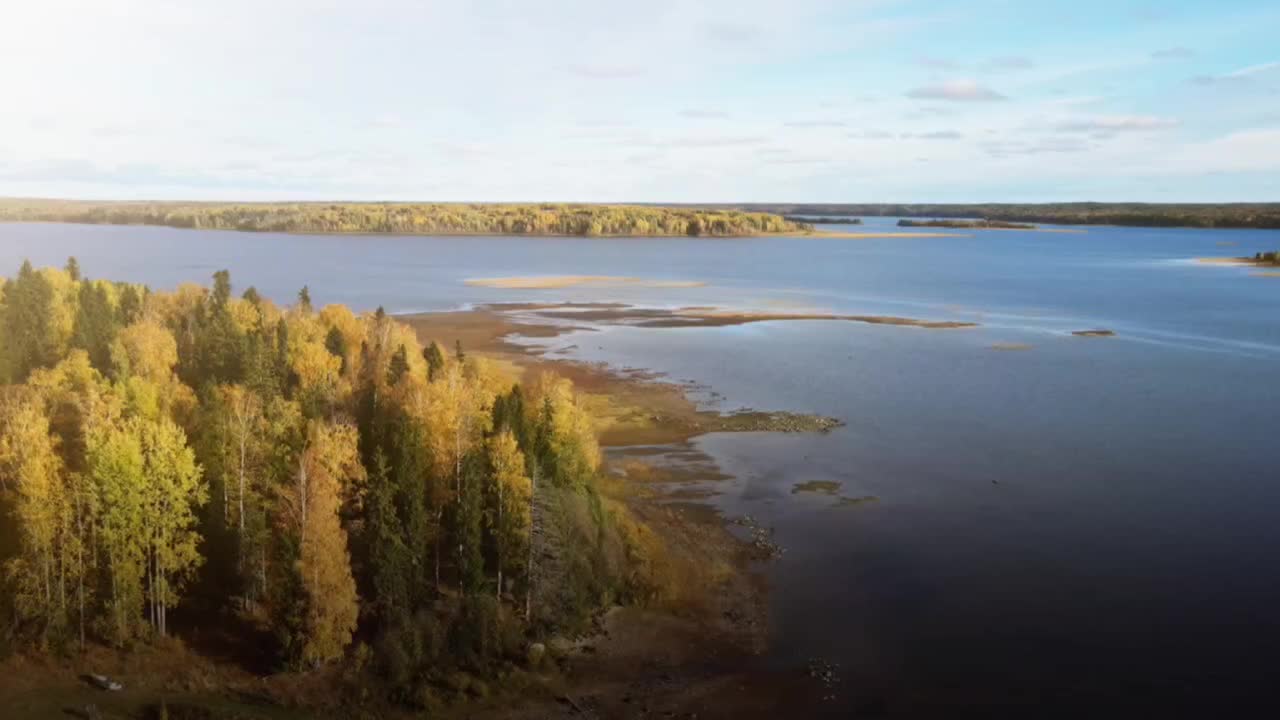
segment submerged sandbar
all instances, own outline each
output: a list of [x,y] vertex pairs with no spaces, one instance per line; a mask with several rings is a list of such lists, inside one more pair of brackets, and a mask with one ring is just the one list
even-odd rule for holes
[[620,287],[668,289],[703,287],[707,283],[700,281],[674,280],[662,280],[620,276],[572,275],[560,276],[522,276],[487,278],[471,278],[464,281],[466,285],[493,288],[534,290],[559,289],[575,287],[596,288],[615,288]]

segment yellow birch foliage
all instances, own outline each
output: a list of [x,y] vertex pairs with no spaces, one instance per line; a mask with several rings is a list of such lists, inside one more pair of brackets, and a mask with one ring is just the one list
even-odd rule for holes
[[359,601],[352,572],[347,534],[341,523],[340,512],[349,488],[361,485],[363,471],[358,454],[356,429],[350,426],[315,422],[310,428],[307,446],[301,457],[295,498],[290,498],[299,526],[301,552],[296,566],[307,600],[302,658],[308,664],[317,665],[340,657],[349,643],[357,621]]
[[49,422],[36,398],[28,396],[7,401],[0,408],[0,476],[5,486],[14,488],[13,516],[19,530],[20,554],[11,560],[6,569],[14,587],[15,608],[22,617],[43,619],[46,625],[65,616],[66,604],[65,568],[60,561],[60,550],[70,529],[70,504],[63,481],[63,467],[50,432]]

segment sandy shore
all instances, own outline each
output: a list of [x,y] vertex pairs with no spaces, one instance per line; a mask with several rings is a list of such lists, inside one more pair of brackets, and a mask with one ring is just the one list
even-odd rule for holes
[[1200,257],[1195,258],[1196,262],[1203,264],[1222,265],[1251,266],[1256,266],[1260,264],[1250,258],[1240,257]]

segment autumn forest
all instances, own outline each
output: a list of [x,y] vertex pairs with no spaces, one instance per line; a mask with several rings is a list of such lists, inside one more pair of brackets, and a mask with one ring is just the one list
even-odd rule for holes
[[423,344],[408,326],[380,311],[357,314],[342,306],[313,307],[306,287],[291,307],[279,307],[250,288],[236,295],[227,271],[214,274],[211,288],[185,284],[170,292],[86,277],[72,258],[63,269],[23,267],[0,288],[0,509],[7,519],[0,542],[6,587],[3,630],[7,643],[71,655],[94,643],[123,649],[174,634],[176,607],[220,614],[270,634],[273,666],[303,670],[354,657],[406,705],[419,704],[423,688],[455,667],[478,673],[557,628],[573,627],[605,604],[644,599],[656,591],[654,538],[621,504],[597,493],[599,452],[590,420],[569,381],[547,374],[517,385],[505,369],[445,340]]

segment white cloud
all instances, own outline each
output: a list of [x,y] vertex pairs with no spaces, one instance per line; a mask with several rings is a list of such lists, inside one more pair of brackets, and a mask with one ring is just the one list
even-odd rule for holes
[[907,97],[919,99],[972,102],[1006,100],[1005,96],[970,79],[959,79],[918,87],[907,92]]

